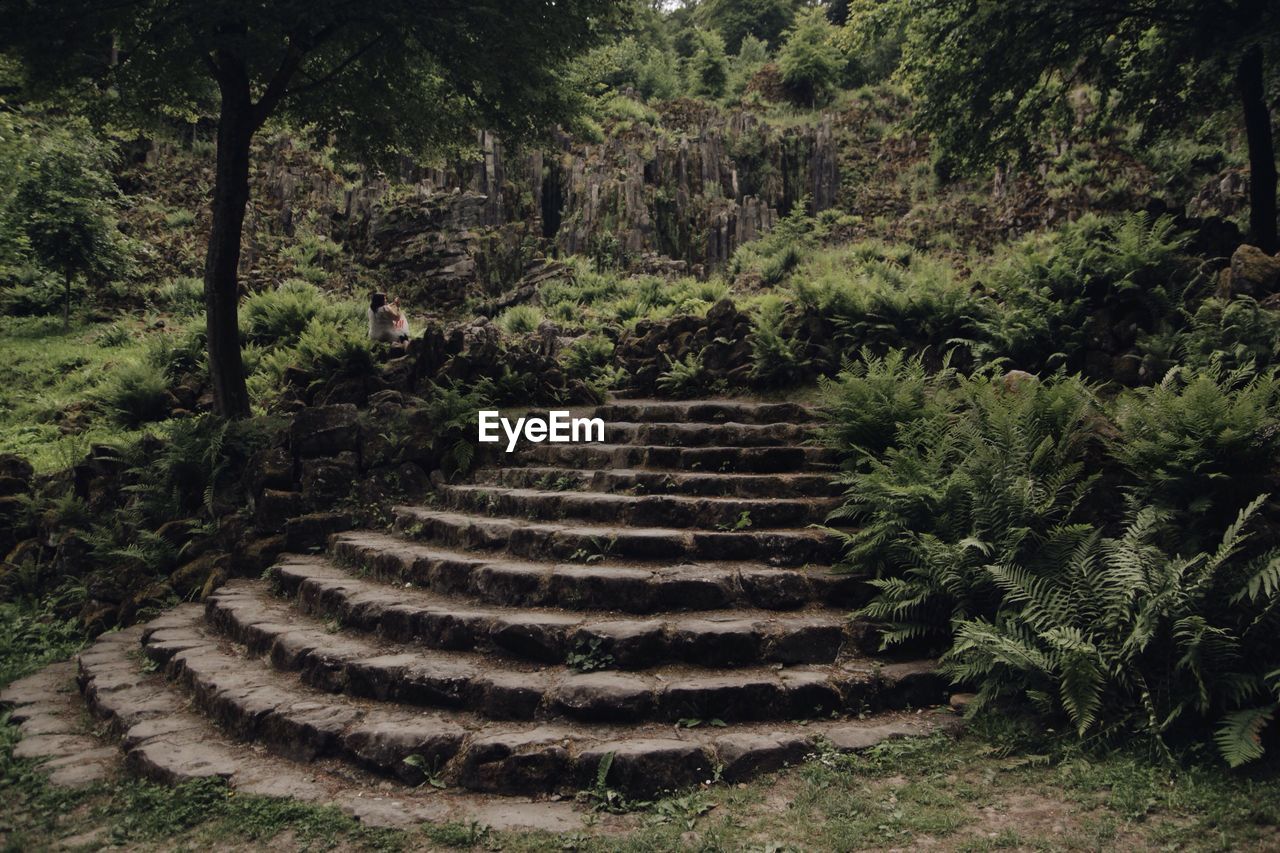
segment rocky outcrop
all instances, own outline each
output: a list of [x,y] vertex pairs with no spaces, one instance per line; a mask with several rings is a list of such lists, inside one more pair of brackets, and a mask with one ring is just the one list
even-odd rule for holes
[[526,270],[551,252],[588,254],[607,264],[633,269],[702,274],[726,262],[738,246],[770,230],[780,216],[804,200],[812,213],[831,207],[841,184],[830,116],[813,125],[780,128],[749,112],[723,112],[694,101],[666,104],[659,122],[612,129],[604,141],[585,143],[560,133],[546,150],[510,150],[490,133],[478,134],[476,158],[431,169],[405,164],[395,176],[370,176],[352,188],[338,184],[338,175],[309,174],[298,164],[295,150],[285,142],[263,169],[281,230],[290,234],[296,210],[314,210],[333,222],[333,234],[360,264],[384,274],[396,288],[434,306],[455,305],[472,295],[492,296],[513,288]]

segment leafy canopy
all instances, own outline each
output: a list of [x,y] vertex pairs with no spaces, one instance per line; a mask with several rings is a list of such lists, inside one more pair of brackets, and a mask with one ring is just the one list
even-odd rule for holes
[[539,134],[575,112],[579,99],[561,74],[566,63],[620,20],[629,7],[600,0],[408,0],[355,4],[339,0],[273,0],[248,6],[237,0],[142,0],[130,3],[101,3],[94,0],[5,0],[0,18],[0,45],[15,50],[24,60],[35,83],[63,85],[91,77],[112,92],[111,104],[148,116],[194,116],[210,110],[218,90],[249,88],[256,126],[277,113],[344,143],[352,154],[373,161],[461,144],[475,127],[488,127],[510,140]]

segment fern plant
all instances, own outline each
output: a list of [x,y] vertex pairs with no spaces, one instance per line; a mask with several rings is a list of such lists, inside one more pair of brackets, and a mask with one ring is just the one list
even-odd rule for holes
[[811,362],[804,353],[804,344],[784,332],[786,302],[775,295],[766,295],[757,303],[750,339],[752,354],[751,378],[761,385],[775,387],[804,381]]
[[660,374],[656,381],[657,388],[668,395],[675,397],[688,397],[709,390],[711,382],[701,353],[689,353],[684,358],[674,360],[667,356],[668,369]]
[[[1039,550],[1056,527],[1075,522],[1097,476],[1086,469],[1085,458],[1099,441],[1097,400],[1091,388],[1075,378],[1057,377],[1014,392],[990,376],[964,378],[954,374],[925,378],[919,362],[894,354],[845,377],[846,408],[858,414],[828,428],[828,435],[845,435],[851,465],[838,479],[846,487],[845,502],[828,517],[834,532],[844,543],[844,569],[869,576],[877,594],[860,613],[884,624],[883,643],[887,646],[910,641],[946,647],[952,619],[993,615],[1001,596],[981,570],[994,554],[1025,555]],[[898,374],[910,379],[900,397],[889,377]],[[875,401],[859,411],[857,400]]]
[[1135,512],[1121,536],[1107,539],[1092,525],[1064,525],[1052,530],[1038,551],[1024,555],[1002,554],[979,569],[1002,598],[994,616],[957,619],[955,643],[944,659],[944,670],[958,681],[979,685],[976,708],[1008,697],[1026,700],[1044,713],[1065,715],[1079,736],[1110,738],[1136,731],[1167,752],[1171,740],[1200,736],[1208,722],[1217,723],[1214,739],[1224,759],[1234,766],[1263,756],[1262,729],[1272,720],[1280,703],[1280,656],[1274,648],[1280,598],[1280,550],[1247,557],[1248,530],[1265,498],[1259,497],[1241,510],[1214,549],[1183,558],[1161,546],[1173,517],[1152,507]]

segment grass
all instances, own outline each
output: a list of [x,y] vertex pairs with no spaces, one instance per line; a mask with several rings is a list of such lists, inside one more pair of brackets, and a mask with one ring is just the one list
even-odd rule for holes
[[477,822],[450,822],[390,830],[365,827],[336,808],[236,793],[211,780],[170,788],[133,780],[113,780],[78,792],[52,788],[33,763],[11,758],[17,730],[0,720],[0,796],[7,805],[0,819],[0,850],[43,850],[65,844],[93,848],[114,845],[136,850],[268,848],[282,850],[394,850],[439,849],[524,851],[793,850],[871,850],[928,846],[945,850],[1094,850],[1098,849],[1227,851],[1275,849],[1280,842],[1280,784],[1276,766],[1236,774],[1215,766],[1172,768],[1123,751],[1096,758],[1074,747],[1004,749],[994,744],[1011,742],[1004,730],[979,727],[956,740],[944,735],[890,741],[858,756],[823,751],[799,767],[741,785],[718,784],[658,799],[623,817],[607,816],[584,806],[582,829],[569,833],[498,831]]
[[[0,453],[12,452],[24,456],[41,472],[64,468],[79,460],[91,444],[123,442],[141,435],[143,430],[119,425],[113,413],[94,400],[108,390],[121,372],[132,370],[145,358],[149,340],[157,335],[177,335],[182,328],[171,319],[164,331],[148,330],[142,321],[120,321],[105,327],[100,324],[74,325],[65,333],[57,317],[0,317]],[[62,427],[77,424],[75,431],[64,431]],[[128,329],[133,333],[123,336],[120,329]]]

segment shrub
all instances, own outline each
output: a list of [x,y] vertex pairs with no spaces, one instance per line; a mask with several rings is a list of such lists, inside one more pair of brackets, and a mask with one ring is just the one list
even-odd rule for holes
[[318,318],[312,320],[298,338],[296,345],[291,349],[279,348],[264,355],[261,361],[261,371],[272,380],[282,378],[286,369],[293,367],[312,377],[335,378],[351,378],[371,376],[378,372],[379,367],[372,343],[368,338],[367,331],[352,324],[334,324]]
[[[1008,554],[1013,562],[1037,554],[1055,528],[1074,522],[1096,476],[1085,469],[1086,455],[1099,440],[1094,392],[1078,380],[1060,376],[1014,388],[984,376],[965,378],[952,374],[925,379],[917,362],[895,355],[861,370],[848,371],[836,386],[841,392],[830,412],[846,411],[860,399],[872,402],[872,410],[830,428],[829,433],[846,437],[850,467],[839,479],[846,488],[845,504],[831,515],[832,522],[857,522],[858,530],[838,533],[846,545],[846,567],[876,577],[872,582],[878,594],[862,613],[886,623],[885,645],[922,640],[945,645],[952,619],[991,616],[1000,596],[981,570],[993,554]],[[902,395],[890,390],[894,375],[905,379]]]
[[536,331],[545,318],[541,309],[532,305],[515,305],[505,310],[495,321],[498,326],[507,333],[513,335],[531,334]]
[[994,553],[981,571],[1002,596],[998,611],[991,617],[962,618],[956,625],[956,642],[944,659],[945,670],[956,680],[979,685],[978,707],[1005,697],[1027,702],[1044,713],[1065,715],[1078,734],[1113,738],[1130,733],[1145,735],[1166,751],[1169,739],[1202,738],[1206,721],[1218,723],[1214,738],[1223,757],[1234,766],[1263,756],[1261,733],[1280,706],[1280,661],[1274,643],[1280,599],[1280,551],[1246,558],[1247,531],[1262,501],[1261,497],[1244,508],[1213,550],[1185,557],[1172,554],[1159,545],[1173,519],[1155,508],[1138,511],[1120,537],[1108,540],[1089,524],[1054,529],[1039,550],[1020,559],[1009,553]]
[[184,316],[198,315],[204,311],[204,282],[198,277],[180,276],[169,280],[156,289],[152,299],[155,308]]
[[751,378],[761,385],[776,386],[802,382],[808,375],[810,360],[803,354],[804,344],[784,333],[787,302],[777,295],[767,295],[757,303],[750,338],[752,357]]
[[989,300],[973,292],[967,283],[957,279],[949,265],[917,255],[905,248],[865,242],[849,249],[823,253],[804,266],[791,285],[797,303],[830,320],[836,327],[836,347],[849,351],[869,346],[881,352],[898,346],[918,351],[928,348],[939,354],[946,348],[970,347],[994,309]]
[[241,308],[241,332],[246,341],[267,347],[293,346],[314,319],[323,318],[335,321],[335,311],[323,293],[311,283],[291,278],[276,289],[260,291],[247,298]]
[[602,335],[594,334],[578,338],[565,350],[563,358],[565,367],[571,377],[586,378],[593,376],[601,369],[608,366],[612,358],[615,347],[614,342]]
[[845,63],[835,42],[836,29],[828,20],[824,9],[816,7],[802,12],[797,16],[794,27],[790,30],[778,55],[778,61],[784,85],[794,101],[809,106],[815,106],[827,102],[839,83]]
[[850,363],[833,379],[820,379],[824,418],[823,436],[827,443],[849,454],[847,461],[851,467],[860,468],[868,461],[877,459],[896,442],[899,429],[923,418],[930,413],[946,412],[945,395],[953,388],[954,378],[950,370],[929,374],[920,355],[908,356],[903,350],[892,350],[880,358],[864,348],[861,358]]
[[101,403],[121,425],[133,429],[143,424],[163,420],[168,417],[172,407],[172,399],[167,389],[167,379],[163,371],[145,360],[120,366],[99,393]]
[[668,369],[660,374],[656,381],[657,388],[672,397],[688,397],[710,390],[710,378],[704,364],[701,354],[689,353],[682,359],[673,360],[667,357]]
[[698,29],[693,32],[694,51],[688,62],[688,87],[691,94],[698,97],[719,98],[725,94],[728,81],[728,63],[725,42],[719,33],[711,30]]
[[1182,250],[1186,238],[1176,232],[1171,217],[1151,218],[1142,213],[1110,218],[1086,215],[1054,232],[1025,239],[993,264],[977,272],[976,279],[1001,305],[981,326],[976,353],[985,360],[1008,358],[1014,367],[1035,372],[1063,367],[1074,372],[1086,369],[1086,352],[1120,353],[1129,350],[1139,337],[1158,328],[1173,315],[1178,300],[1194,274]]
[[1260,374],[1244,369],[1228,372],[1219,368],[1172,370],[1158,386],[1130,391],[1117,399],[1115,420],[1120,430],[1112,452],[1133,478],[1129,491],[1136,505],[1156,507],[1169,513],[1183,533],[1183,540],[1195,551],[1207,547],[1252,497],[1271,489],[1274,467],[1280,459],[1280,408],[1280,383],[1274,370]]

